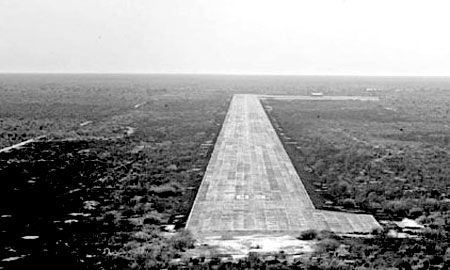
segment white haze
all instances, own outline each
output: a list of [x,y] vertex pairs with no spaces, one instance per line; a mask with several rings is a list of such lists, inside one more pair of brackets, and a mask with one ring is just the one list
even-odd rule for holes
[[0,72],[45,72],[190,73],[279,74],[390,75],[450,75],[450,37],[448,33],[450,2],[437,0],[306,0],[88,0],[0,0]]

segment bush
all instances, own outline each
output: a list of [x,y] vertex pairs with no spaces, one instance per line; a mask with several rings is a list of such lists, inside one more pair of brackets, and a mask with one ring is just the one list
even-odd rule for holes
[[319,232],[316,238],[319,240],[328,239],[333,239],[338,240],[340,237],[333,232],[331,232],[333,231],[323,230]]
[[162,222],[161,214],[160,214],[155,211],[153,211],[145,215],[143,222],[145,224],[161,224]]
[[309,229],[301,232],[299,237],[296,239],[303,240],[311,240],[316,239],[318,233],[317,232],[317,231],[313,229]]
[[384,209],[386,213],[401,217],[406,217],[412,208],[412,206],[410,202],[405,200],[394,200],[392,201],[388,201],[385,206]]
[[164,185],[157,186],[153,186],[150,188],[149,192],[154,194],[158,196],[159,197],[164,198],[176,196],[180,194],[181,194],[181,192],[178,186],[174,184],[162,184]]
[[183,230],[171,238],[171,245],[174,249],[178,250],[183,251],[186,249],[193,248],[194,246],[195,241],[192,236],[190,232],[187,230]]
[[343,207],[348,208],[346,209],[355,208],[356,206],[356,204],[354,200],[350,198],[346,198],[348,199],[344,199],[342,203]]
[[324,252],[333,251],[337,249],[340,245],[340,243],[338,240],[334,239],[326,238],[328,239],[324,239],[317,243],[316,247],[318,252]]
[[352,185],[345,181],[342,181],[342,180],[332,184],[330,188],[330,193],[333,194],[338,197],[346,196],[350,194],[352,189]]
[[425,202],[423,204],[424,209],[427,211],[436,211],[439,207],[439,203],[436,199],[430,198],[426,198]]
[[422,216],[422,215],[424,211],[422,208],[418,207],[416,207],[412,208],[409,212],[409,214],[410,218],[415,219],[416,219],[421,216]]

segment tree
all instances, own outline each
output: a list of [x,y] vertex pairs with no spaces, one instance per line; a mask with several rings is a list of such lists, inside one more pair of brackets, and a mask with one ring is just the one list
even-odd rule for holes
[[354,200],[350,198],[346,198],[342,203],[342,205],[346,208],[350,209],[351,208],[355,208],[356,206],[356,204]]

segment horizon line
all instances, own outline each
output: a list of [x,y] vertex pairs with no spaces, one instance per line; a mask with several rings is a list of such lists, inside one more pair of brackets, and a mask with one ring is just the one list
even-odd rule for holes
[[0,71],[0,75],[174,75],[197,76],[261,76],[297,77],[366,77],[433,77],[442,78],[446,77],[450,77],[450,74],[446,75],[412,74],[328,74],[324,73],[320,74],[296,73],[228,73],[190,72],[91,72],[87,71],[79,72],[68,72],[40,71],[22,71],[18,72],[14,71]]

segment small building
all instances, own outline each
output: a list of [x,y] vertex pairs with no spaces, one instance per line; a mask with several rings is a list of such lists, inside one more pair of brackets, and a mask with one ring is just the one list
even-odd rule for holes
[[311,96],[318,97],[322,97],[325,95],[321,92],[313,92],[312,91]]

